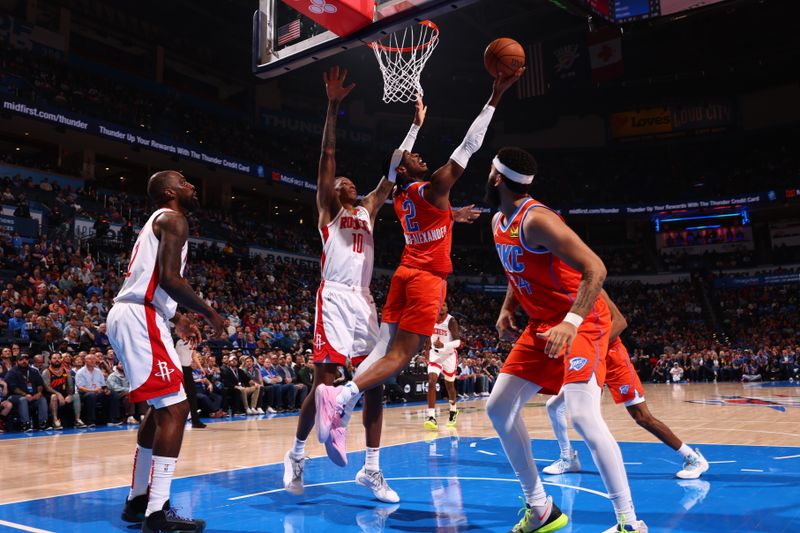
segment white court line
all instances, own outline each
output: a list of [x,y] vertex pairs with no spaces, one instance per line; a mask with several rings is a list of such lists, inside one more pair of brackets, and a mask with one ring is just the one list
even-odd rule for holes
[[800,455],[789,455],[791,456],[787,456],[773,457],[774,460],[784,460],[789,459],[800,458]]
[[473,442],[468,445],[472,448],[473,448],[477,447],[477,442]]
[[741,471],[744,472],[757,472],[761,473],[765,471],[762,469],[750,469],[742,468]]
[[0,525],[15,529],[32,533],[56,533],[51,531],[47,530],[40,529],[11,522],[0,520]]
[[641,465],[644,463],[640,462],[625,462],[622,464],[627,465]]
[[738,461],[732,460],[722,460],[720,461],[707,461],[708,464],[726,464],[735,463]]
[[538,458],[534,458],[534,461],[541,462],[552,462],[556,461],[554,459]]
[[483,454],[493,456],[497,456],[497,454],[495,453],[483,450],[477,450],[477,452]]
[[[421,476],[419,477],[405,477],[385,478],[386,481],[427,480],[446,480],[469,481],[490,481],[518,483],[518,479],[479,477],[463,477],[445,476],[441,477],[431,476]],[[552,482],[547,481],[543,481],[543,485],[549,485],[581,491],[596,495],[607,499],[611,498],[605,493],[587,488]],[[275,489],[228,498],[228,501],[236,501],[285,491],[285,488]],[[341,481],[336,481],[305,485],[305,488],[355,483],[355,480],[345,480]]]

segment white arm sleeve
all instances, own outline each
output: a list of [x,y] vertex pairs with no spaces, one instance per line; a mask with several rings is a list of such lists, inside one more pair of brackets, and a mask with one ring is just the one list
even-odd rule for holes
[[420,130],[420,125],[412,124],[405,138],[398,149],[405,151],[412,151],[416,140],[417,139],[417,135]]
[[474,153],[481,147],[486,133],[495,111],[495,107],[486,105],[472,124],[469,129],[462,143],[456,149],[451,156],[450,159],[457,163],[461,168],[466,168],[469,160]]

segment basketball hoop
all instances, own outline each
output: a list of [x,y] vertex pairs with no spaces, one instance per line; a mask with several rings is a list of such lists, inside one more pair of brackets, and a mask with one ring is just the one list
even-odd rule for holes
[[417,100],[418,95],[424,94],[420,81],[420,77],[425,65],[439,41],[439,30],[436,24],[429,20],[425,20],[416,24],[388,35],[378,41],[368,43],[375,53],[383,76],[384,84],[383,102],[388,103],[398,102],[405,103]]

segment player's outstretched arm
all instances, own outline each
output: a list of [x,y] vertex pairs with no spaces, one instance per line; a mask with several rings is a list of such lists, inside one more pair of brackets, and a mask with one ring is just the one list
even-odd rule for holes
[[564,348],[568,353],[580,325],[593,307],[595,302],[600,295],[607,271],[601,259],[556,214],[546,210],[539,210],[536,215],[526,217],[523,223],[523,233],[527,245],[532,248],[543,246],[573,268],[583,275],[572,307],[561,323],[538,336],[548,340],[544,351],[551,357],[558,357],[564,354]]
[[202,315],[214,329],[216,334],[220,335],[224,329],[224,322],[221,316],[195,293],[185,278],[181,276],[182,261],[181,251],[188,238],[188,224],[186,219],[183,215],[173,212],[164,212],[153,222],[155,233],[159,240],[158,252],[159,276],[159,285],[168,295],[180,305]]
[[449,192],[463,173],[472,155],[480,149],[496,108],[505,93],[512,85],[518,81],[525,69],[521,68],[512,75],[500,75],[494,81],[492,94],[488,102],[470,127],[462,143],[455,150],[446,164],[438,169],[431,177],[431,187],[425,198],[439,209],[446,209],[449,202]]
[[617,339],[622,332],[628,327],[627,321],[622,313],[609,296],[605,289],[602,289],[601,296],[608,306],[610,310],[612,319],[612,325],[610,333],[609,342],[610,343]]
[[481,213],[480,209],[475,208],[475,204],[471,204],[462,208],[453,210],[453,218],[454,222],[459,223],[471,224],[480,217]]
[[356,85],[343,86],[348,71],[335,66],[323,76],[328,98],[328,105],[323,135],[319,165],[316,200],[319,213],[319,225],[323,226],[328,224],[336,213],[342,208],[335,190],[336,166],[336,125],[339,108],[342,101],[352,90]]
[[[386,201],[395,184],[391,182],[384,176],[379,182],[378,186],[363,199],[361,205],[365,207],[369,212],[373,225],[379,211]],[[427,112],[427,109],[420,95],[415,104],[415,114],[413,122],[405,138],[401,144],[399,149],[406,151],[412,151],[419,131],[424,123]]]

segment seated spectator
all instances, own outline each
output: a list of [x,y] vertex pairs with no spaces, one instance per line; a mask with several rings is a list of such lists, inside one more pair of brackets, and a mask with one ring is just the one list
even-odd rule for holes
[[98,327],[94,339],[93,345],[98,348],[104,353],[111,348],[107,333],[107,327],[105,323],[101,323]]
[[252,356],[246,356],[244,359],[244,368],[242,369],[249,379],[248,386],[242,390],[243,400],[245,404],[246,411],[248,415],[264,414],[264,410],[260,407],[261,391],[263,384],[259,369],[254,366],[254,360]]
[[298,382],[304,384],[309,392],[313,386],[314,369],[313,366],[313,361],[306,362],[305,356],[298,354],[295,359],[295,365],[294,369],[297,375]]
[[[295,402],[297,389],[293,385],[284,383],[284,379],[282,375],[273,364],[273,360],[269,357],[265,357],[263,374],[264,386],[267,391],[267,398],[272,401],[267,410],[269,412],[282,412],[285,410],[291,410]],[[277,355],[273,358],[277,363]],[[286,404],[286,408],[282,407]]]
[[[295,403],[289,405],[290,408],[295,409],[299,409],[310,389],[303,384],[299,382],[297,374],[291,365],[291,356],[287,355],[284,357],[279,359],[279,365],[277,369],[283,378],[283,383],[294,386],[296,390]],[[350,370],[351,374],[354,373],[354,369]]]
[[84,414],[81,418],[86,422],[87,427],[91,428],[96,426],[98,403],[102,406],[109,417],[112,425],[120,425],[119,416],[119,405],[115,402],[111,402],[111,392],[107,385],[106,379],[100,369],[96,367],[96,358],[92,353],[83,357],[85,366],[77,371],[75,379],[77,388],[83,405]]
[[459,397],[465,399],[474,396],[476,378],[473,372],[472,368],[469,364],[467,359],[462,360],[458,366],[457,388]]
[[8,335],[11,337],[18,337],[25,341],[29,341],[29,336],[26,325],[26,320],[21,309],[15,309],[13,316],[8,322]]
[[742,382],[762,381],[762,375],[760,371],[758,366],[754,363],[748,363],[743,366],[743,373],[741,379]]
[[0,377],[0,434],[5,433],[5,422],[7,417],[13,408],[13,404],[8,399],[8,387],[6,381]]
[[221,410],[222,400],[222,396],[216,392],[213,383],[207,378],[202,369],[198,364],[197,360],[193,358],[191,365],[194,384],[196,388],[197,394],[198,405],[202,415],[213,418],[218,418],[224,416],[224,411]]
[[223,387],[223,409],[231,411],[234,416],[244,415],[247,407],[247,400],[246,395],[241,392],[249,386],[250,378],[239,367],[237,354],[232,354],[228,357],[226,366],[222,367],[221,372],[221,380]]
[[44,384],[44,390],[49,397],[50,413],[53,420],[53,426],[57,431],[63,428],[60,415],[61,408],[68,406],[72,407],[75,387],[74,380],[68,369],[63,367],[61,354],[56,352],[50,355],[50,366],[42,372],[42,376]]
[[122,416],[126,418],[127,424],[138,424],[146,413],[148,408],[146,402],[131,402],[129,397],[130,391],[130,385],[121,362],[118,362],[113,371],[107,378],[107,384],[108,388],[111,392],[110,402],[114,403],[118,405],[117,409],[121,408]]
[[30,414],[30,407],[36,408],[38,421],[37,430],[53,429],[47,425],[48,415],[47,401],[44,395],[44,383],[41,376],[37,370],[29,366],[29,357],[27,353],[21,353],[18,358],[17,365],[8,372],[6,379],[10,393],[9,400],[16,408],[19,415],[23,431],[28,431],[32,428]]

